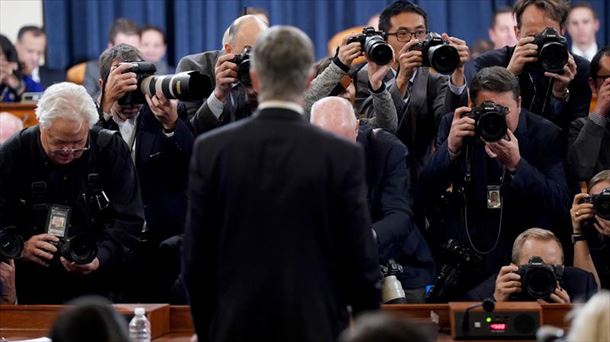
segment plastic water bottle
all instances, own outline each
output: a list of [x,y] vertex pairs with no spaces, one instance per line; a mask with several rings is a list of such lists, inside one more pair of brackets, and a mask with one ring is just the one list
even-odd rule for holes
[[134,308],[134,316],[130,322],[129,326],[130,340],[132,342],[150,342],[151,338],[150,323],[145,315],[146,312],[144,308],[140,307]]

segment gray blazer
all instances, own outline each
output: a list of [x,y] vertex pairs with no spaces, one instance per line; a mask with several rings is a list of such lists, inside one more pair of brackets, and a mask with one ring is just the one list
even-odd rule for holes
[[[442,115],[459,107],[467,105],[467,93],[466,89],[461,95],[456,95],[448,89],[449,78],[443,75],[430,73],[429,68],[425,67],[418,68],[411,88],[409,101],[405,103],[394,81],[395,77],[392,69],[387,73],[384,80],[396,108],[398,121],[396,135],[407,147],[409,151],[412,175],[415,180],[432,151],[433,144]],[[356,105],[360,113],[364,113],[369,117],[374,116],[374,108],[368,84],[368,73],[366,65],[357,73]]]

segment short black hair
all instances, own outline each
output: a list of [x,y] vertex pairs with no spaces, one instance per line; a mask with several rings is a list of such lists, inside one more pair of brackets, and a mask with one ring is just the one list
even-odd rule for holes
[[469,88],[471,100],[474,103],[480,91],[488,91],[496,93],[513,92],[513,97],[517,102],[520,95],[520,88],[518,80],[513,74],[504,67],[496,66],[481,69],[474,77]]
[[379,20],[379,30],[386,32],[388,31],[391,25],[391,18],[399,14],[406,12],[411,12],[420,15],[424,18],[425,25],[425,29],[428,30],[428,24],[427,15],[425,11],[420,7],[413,3],[409,1],[402,0],[398,0],[387,6],[381,13]]
[[17,41],[21,41],[23,37],[26,33],[30,33],[36,37],[43,35],[47,36],[43,28],[37,26],[29,25],[28,26],[24,26],[19,29],[17,36]]
[[606,56],[610,56],[610,45],[604,47],[598,51],[592,59],[590,63],[590,77],[594,79],[598,76],[598,74],[602,57]]
[[501,7],[495,11],[491,19],[490,24],[490,28],[494,28],[496,24],[497,18],[498,15],[508,13],[512,15],[514,13],[513,12],[512,8],[508,7]]
[[146,25],[142,27],[139,32],[140,38],[145,32],[150,31],[155,31],[159,33],[162,36],[163,44],[166,44],[166,37],[164,32],[160,27],[152,25]]
[[522,22],[522,16],[526,9],[531,5],[533,5],[539,9],[545,11],[550,18],[560,24],[561,29],[565,27],[566,22],[570,9],[568,1],[564,0],[517,0],[513,7],[513,12],[516,18],[518,28],[521,28]]
[[580,1],[580,2],[572,4],[570,10],[570,14],[574,9],[579,8],[585,8],[590,10],[592,14],[594,19],[598,19],[598,15],[597,15],[596,11],[590,3],[586,1]]
[[107,49],[100,55],[99,60],[100,78],[105,81],[109,74],[111,69],[113,61],[126,62],[134,62],[145,61],[140,51],[134,47],[130,45],[126,44],[119,44]]

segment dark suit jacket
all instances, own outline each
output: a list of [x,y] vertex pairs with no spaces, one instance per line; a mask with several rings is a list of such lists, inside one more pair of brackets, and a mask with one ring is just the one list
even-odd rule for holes
[[[138,116],[136,126],[135,155],[135,165],[141,187],[145,216],[149,237],[153,241],[159,242],[171,236],[182,233],[186,214],[187,201],[186,194],[188,175],[188,167],[194,141],[193,134],[185,120],[186,114],[183,109],[180,117],[177,121],[173,137],[164,136],[162,125],[154,116],[149,107],[145,105]],[[104,128],[118,131],[118,126],[114,120],[111,119],[99,122]]]
[[[554,98],[549,90],[546,96],[551,78],[544,77],[542,69],[537,69],[535,64],[529,63],[518,77],[521,90],[522,107],[529,111],[543,116],[556,124],[567,134],[568,126],[575,118],[587,116],[591,98],[591,91],[588,85],[589,69],[589,62],[584,58],[574,55],[574,59],[577,66],[577,74],[569,86],[570,97],[568,102],[564,103]],[[475,60],[474,68],[476,73],[484,67],[496,66],[507,67],[509,63],[515,48],[507,46],[503,48],[489,51],[483,54]]]
[[359,147],[308,124],[299,113],[284,109],[268,108],[251,117],[200,136],[196,141],[191,166],[189,190],[190,201],[184,240],[183,277],[192,311],[195,329],[201,341],[334,341],[348,323],[346,306],[351,304],[355,312],[379,307],[380,297],[378,282],[380,276],[377,249],[372,236],[366,203],[363,156]]
[[95,101],[100,93],[100,90],[98,85],[98,81],[101,77],[100,75],[100,71],[97,58],[86,62],[85,74],[83,82],[83,85]]
[[588,117],[577,119],[570,124],[568,136],[568,152],[567,159],[568,169],[575,180],[588,182],[591,178],[599,172],[610,168],[610,120],[607,120],[606,126],[599,126]]
[[[440,126],[436,151],[422,172],[417,187],[417,198],[427,208],[438,208],[439,212],[430,210],[427,215],[430,220],[430,227],[427,232],[429,245],[437,255],[440,243],[449,238],[457,239],[469,246],[464,215],[464,198],[457,190],[464,188],[468,214],[467,219],[469,233],[477,249],[484,250],[491,249],[496,239],[501,221],[501,232],[497,248],[484,258],[484,275],[488,276],[510,262],[512,244],[517,235],[529,228],[540,227],[559,233],[560,220],[569,209],[570,202],[565,174],[560,129],[548,120],[522,109],[515,135],[518,140],[521,159],[514,174],[506,171],[503,183],[499,182],[502,171],[498,161],[487,156],[482,143],[473,143],[472,156],[472,184],[464,184],[465,163],[464,161],[465,147],[457,158],[452,160],[449,155],[447,144],[453,114],[448,114],[444,117]],[[503,210],[487,208],[487,185],[498,185],[502,184],[501,189]],[[451,183],[453,187],[453,193],[444,202],[441,198]]]
[[[564,288],[570,297],[571,302],[587,302],[598,290],[593,274],[578,268],[566,266],[564,270],[563,281],[562,287]],[[481,301],[487,298],[492,298],[495,290],[495,282],[498,274],[495,274],[490,277],[467,293],[465,300],[470,301]]]
[[405,272],[398,277],[402,283],[404,288],[411,289],[421,288],[432,282],[435,270],[433,258],[427,245],[413,219],[411,208],[412,200],[408,192],[410,180],[406,160],[408,154],[405,146],[392,134],[382,129],[374,129],[364,124],[359,127],[357,141],[364,147],[366,164],[367,195],[368,203],[373,223],[372,228],[376,231],[381,263],[385,264],[391,257],[406,268]]
[[56,83],[64,82],[66,78],[66,73],[61,70],[50,69],[45,66],[39,66],[39,75],[41,83],[45,89]]
[[[204,133],[213,129],[252,115],[251,109],[246,101],[246,97],[245,90],[242,85],[238,83],[231,90],[230,96],[226,101],[222,113],[219,118],[214,115],[207,103],[207,98],[193,102],[183,102],[185,103],[190,121],[197,135]],[[176,70],[178,72],[197,70],[210,77],[212,90],[215,86],[215,65],[219,56],[223,54],[223,50],[216,50],[186,56],[181,59]]]
[[[444,114],[467,104],[467,93],[466,89],[460,96],[453,94],[448,87],[448,77],[440,74],[431,74],[428,67],[419,67],[414,80],[408,103],[407,105],[396,87],[394,73],[390,70],[385,76],[384,83],[390,83],[388,89],[394,102],[398,117],[398,127],[396,135],[407,147],[410,153],[409,163],[411,168],[412,179],[416,180],[425,162],[430,156],[441,118]],[[357,98],[356,103],[359,113],[366,113],[369,118],[375,114],[368,86],[368,72],[366,66],[357,73]]]

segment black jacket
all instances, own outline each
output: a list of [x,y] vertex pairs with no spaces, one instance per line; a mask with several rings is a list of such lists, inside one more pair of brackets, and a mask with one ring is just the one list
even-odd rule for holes
[[[593,274],[578,268],[566,266],[564,270],[563,279],[561,286],[565,289],[569,296],[571,302],[587,302],[598,290]],[[483,282],[472,289],[466,294],[465,300],[472,301],[481,301],[487,298],[492,298],[495,290],[495,282],[498,274],[494,274]]]
[[378,285],[380,275],[377,251],[369,225],[370,221],[366,203],[363,156],[359,147],[308,124],[300,114],[287,109],[267,108],[251,117],[200,136],[196,141],[191,164],[189,191],[190,200],[184,239],[183,278],[192,312],[195,329],[201,341],[334,341],[348,323],[347,305],[351,305],[355,312],[379,308],[380,296]]
[[587,182],[595,175],[599,172],[610,168],[610,120],[606,119],[606,126],[600,126],[588,118],[580,118],[572,122],[569,127],[567,165],[571,175],[578,181],[583,181]]
[[[108,290],[102,282],[116,276],[128,251],[135,246],[135,239],[140,233],[143,223],[142,203],[136,174],[126,146],[118,134],[107,133],[105,139],[100,139],[97,130],[90,130],[89,139],[90,149],[79,158],[67,165],[56,165],[48,158],[41,145],[39,125],[26,129],[15,135],[0,147],[0,226],[17,226],[26,241],[33,235],[46,233],[46,217],[49,203],[68,206],[72,209],[67,235],[72,236],[81,232],[93,233],[98,240],[98,256],[100,269],[86,276],[70,275],[60,263],[58,255],[47,268],[22,260],[17,260],[16,271],[19,303],[62,303],[77,296],[94,293],[108,295]],[[90,194],[95,193],[98,186],[109,198],[109,207],[99,212],[91,205]],[[92,184],[93,174],[98,174],[100,179]]]
[[366,167],[367,196],[372,222],[372,228],[376,231],[380,257],[380,263],[385,264],[391,257],[406,268],[404,273],[398,277],[405,288],[410,289],[422,288],[432,282],[435,270],[433,258],[427,245],[413,219],[413,214],[411,210],[412,199],[408,190],[410,186],[410,176],[406,165],[407,149],[394,135],[382,129],[373,129],[369,126],[364,124],[359,127],[357,141],[364,147]]
[[[521,106],[529,111],[543,116],[556,124],[567,134],[568,126],[574,119],[588,115],[591,98],[591,91],[588,85],[589,69],[589,61],[579,56],[573,55],[577,68],[577,72],[574,79],[568,87],[570,93],[568,102],[564,103],[554,98],[550,88],[550,78],[545,77],[542,69],[531,63],[526,65],[522,73],[518,76],[522,100]],[[486,52],[477,58],[474,63],[474,71],[477,72],[483,68],[493,66],[507,67],[513,54],[515,47],[506,47]]]
[[[430,224],[427,234],[429,245],[438,256],[440,243],[450,238],[459,240],[469,246],[466,224],[474,245],[481,251],[493,248],[502,222],[497,248],[484,257],[484,275],[488,276],[510,261],[512,243],[518,234],[529,228],[538,227],[552,230],[557,233],[562,218],[568,210],[570,203],[565,175],[562,146],[559,128],[548,120],[522,109],[515,135],[518,140],[521,160],[514,174],[505,171],[503,184],[500,180],[502,169],[497,160],[488,157],[482,143],[473,143],[471,170],[473,180],[468,184],[464,183],[466,146],[457,158],[452,160],[449,155],[447,144],[453,113],[447,114],[441,124],[437,141],[437,150],[423,170],[417,188],[417,197],[426,208],[436,208],[440,211],[429,210],[427,214]],[[500,185],[504,210],[487,208],[487,185]],[[447,196],[445,192],[452,185],[453,192]],[[463,216],[466,208],[468,216]],[[463,187],[464,195],[459,192]]]
[[66,78],[66,72],[60,70],[50,69],[45,66],[39,66],[39,75],[41,83],[45,89],[56,83],[64,82]]

